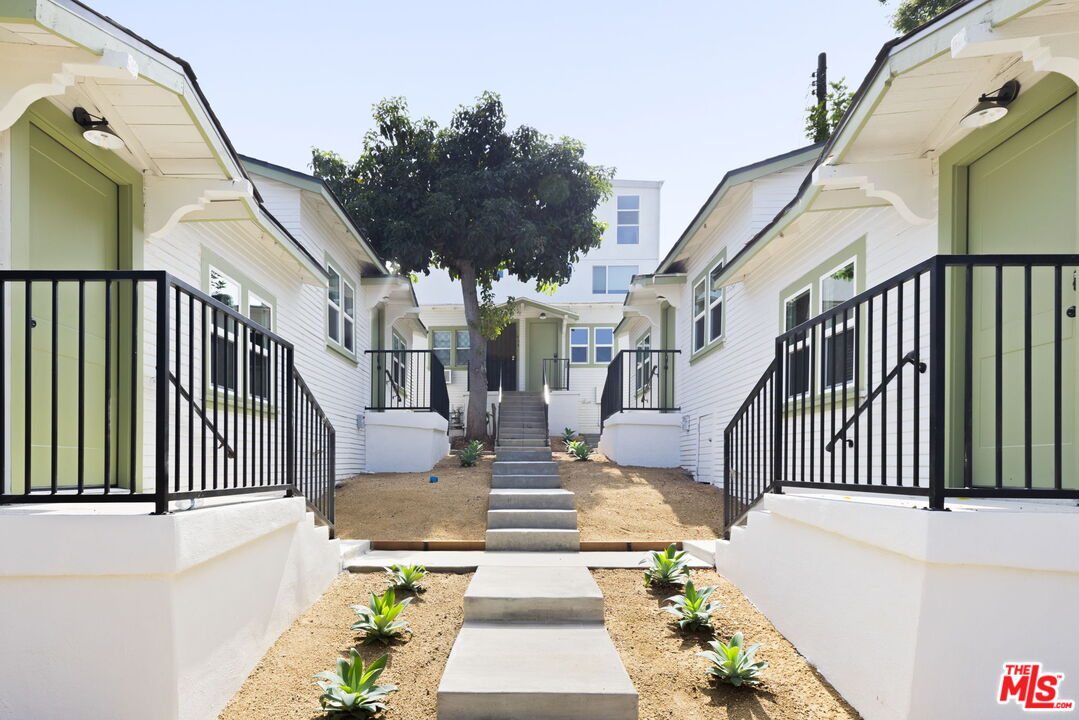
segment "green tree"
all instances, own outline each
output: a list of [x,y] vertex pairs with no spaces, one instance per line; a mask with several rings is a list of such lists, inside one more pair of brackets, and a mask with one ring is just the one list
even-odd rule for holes
[[[961,0],[902,0],[892,17],[892,24],[894,29],[904,35],[931,20],[941,13],[957,4]],[[886,4],[888,0],[878,0],[882,4]]]
[[471,346],[467,430],[468,439],[484,439],[485,429],[487,339],[496,338],[514,314],[494,304],[492,286],[502,271],[545,290],[567,282],[579,256],[600,244],[605,226],[594,218],[595,207],[610,194],[612,171],[585,163],[583,143],[568,137],[556,139],[525,126],[509,131],[500,95],[487,92],[472,105],[459,107],[445,128],[428,118],[411,118],[404,98],[387,98],[374,107],[375,128],[365,135],[363,155],[352,165],[333,152],[313,150],[313,173],[326,181],[350,211],[374,247],[403,274],[429,273],[431,268],[441,268],[460,281]]
[[806,108],[806,117],[805,132],[808,139],[815,143],[826,141],[841,121],[849,106],[853,96],[846,86],[844,77],[837,81],[829,83],[829,89],[824,103],[814,104]]

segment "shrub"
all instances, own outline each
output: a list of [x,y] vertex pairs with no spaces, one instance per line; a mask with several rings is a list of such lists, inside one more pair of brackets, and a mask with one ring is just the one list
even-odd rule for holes
[[354,647],[350,652],[350,658],[342,658],[337,661],[336,672],[330,671],[321,672],[313,677],[323,680],[317,683],[323,691],[320,700],[322,710],[329,714],[339,714],[354,717],[367,717],[375,714],[386,708],[384,699],[388,694],[397,690],[395,685],[375,685],[386,665],[388,656],[384,655],[367,666]]
[[573,456],[576,461],[589,461],[594,448],[584,441],[571,441],[566,444],[567,452]]
[[663,551],[652,551],[641,563],[649,562],[649,568],[643,573],[646,585],[667,586],[685,582],[690,573],[686,559],[687,553],[679,550],[672,544]]
[[563,431],[561,437],[562,441],[567,447],[568,452],[568,447],[571,442],[575,441],[578,435],[576,430],[566,427]]
[[413,592],[421,592],[425,590],[424,586],[419,582],[429,573],[423,565],[409,565],[407,566],[396,564],[384,569],[390,576],[391,583],[392,587],[407,590]]
[[698,590],[691,580],[687,580],[683,594],[673,596],[667,599],[671,604],[661,609],[677,617],[677,623],[682,630],[695,630],[711,627],[711,614],[722,606],[718,603],[709,601],[709,597],[718,586],[708,586]]
[[464,448],[459,451],[458,455],[461,467],[472,467],[476,465],[479,459],[481,453],[484,447],[482,443],[477,440],[473,440]]
[[411,633],[409,626],[397,618],[413,598],[406,598],[396,603],[394,588],[390,587],[381,596],[371,593],[369,606],[351,606],[360,619],[351,626],[353,630],[362,631],[366,634],[363,643],[367,644],[376,641],[386,644],[400,636],[406,631]]
[[729,645],[718,641],[709,642],[713,650],[696,653],[710,660],[712,664],[706,672],[721,682],[725,682],[735,686],[759,684],[760,680],[758,676],[760,670],[768,666],[766,662],[753,662],[754,655],[762,645],[756,644],[744,649],[742,632],[737,632],[731,639]]

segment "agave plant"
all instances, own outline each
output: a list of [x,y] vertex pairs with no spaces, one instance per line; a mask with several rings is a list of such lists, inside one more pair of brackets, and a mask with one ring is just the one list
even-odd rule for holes
[[476,465],[479,459],[481,453],[484,447],[482,443],[477,440],[473,440],[465,447],[458,452],[458,458],[462,467],[472,467]]
[[667,599],[671,604],[661,609],[677,617],[677,623],[682,630],[695,630],[711,627],[711,613],[721,608],[719,603],[709,601],[709,596],[716,590],[718,586],[710,586],[698,589],[694,585],[692,580],[687,580],[683,594],[673,596]]
[[376,641],[386,645],[406,632],[412,633],[407,623],[397,619],[413,598],[406,598],[399,602],[396,601],[394,589],[390,587],[381,596],[371,593],[369,606],[351,606],[359,617],[358,621],[351,626],[353,630],[365,632],[364,645]]
[[567,452],[573,456],[576,461],[588,461],[593,451],[593,447],[583,440],[581,441],[571,441],[566,443]]
[[743,634],[739,632],[733,636],[728,644],[717,641],[709,642],[713,650],[700,652],[696,654],[710,660],[712,664],[705,672],[715,677],[718,681],[728,683],[737,687],[743,685],[756,685],[761,681],[757,674],[769,664],[762,661],[754,662],[754,655],[762,645],[756,644],[743,648]]
[[563,442],[567,447],[567,451],[570,443],[574,441],[578,435],[576,430],[566,427],[563,431],[561,437]]
[[366,666],[356,649],[350,649],[350,658],[342,658],[337,661],[336,672],[327,671],[316,674],[317,683],[323,691],[320,700],[322,710],[329,714],[338,714],[353,717],[367,717],[375,714],[386,708],[384,700],[388,694],[397,690],[395,685],[375,685],[387,663],[388,656],[384,655]]
[[690,573],[685,551],[678,551],[675,545],[671,544],[663,551],[652,551],[639,564],[648,562],[649,566],[644,575],[646,585],[667,586],[683,583],[687,580]]
[[428,572],[424,565],[406,565],[395,564],[384,569],[390,577],[391,586],[413,592],[423,592],[426,588],[419,583],[423,578],[427,576]]

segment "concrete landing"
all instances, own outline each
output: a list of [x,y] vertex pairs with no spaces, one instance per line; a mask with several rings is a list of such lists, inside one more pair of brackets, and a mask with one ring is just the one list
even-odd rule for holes
[[489,494],[489,510],[519,509],[556,509],[571,510],[575,509],[575,496],[572,492],[559,488],[493,488]]
[[637,693],[603,624],[593,623],[576,625],[488,623],[465,620],[449,658],[438,691],[438,720],[637,720]]
[[486,622],[530,622],[534,623],[603,622],[603,595],[588,569],[582,566],[572,567],[538,566],[522,567],[481,566],[477,570],[464,596],[464,610],[466,619]]
[[[528,566],[581,567],[600,569],[644,569],[642,562],[647,556],[647,552],[572,552],[550,553],[522,552],[447,551],[399,551],[375,550],[349,560],[346,568],[352,572],[379,572],[391,564],[423,564],[431,571],[456,572],[469,572],[481,566],[520,567]],[[697,558],[689,557],[689,567],[696,569],[705,569],[713,566]]]

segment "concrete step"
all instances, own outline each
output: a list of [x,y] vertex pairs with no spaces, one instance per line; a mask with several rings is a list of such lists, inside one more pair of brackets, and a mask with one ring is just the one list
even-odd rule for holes
[[500,431],[519,430],[536,430],[541,433],[545,432],[546,422],[541,418],[536,420],[521,419],[519,420],[505,420],[500,423]]
[[491,481],[491,488],[533,489],[542,489],[561,488],[561,475],[493,475]]
[[577,514],[575,509],[493,509],[488,511],[487,518],[487,527],[491,529],[514,528],[558,529],[566,529],[573,530],[577,529]]
[[492,465],[492,471],[494,475],[557,475],[559,471],[557,462],[553,461],[500,461],[496,460]]
[[580,543],[580,532],[575,529],[508,528],[486,530],[486,551],[548,552],[568,552],[579,551]]
[[637,720],[637,694],[603,625],[598,623],[559,625],[484,623],[465,621],[451,652],[438,691],[438,720],[453,720],[631,720]]
[[477,570],[464,595],[464,616],[466,621],[497,622],[552,622],[556,623],[603,622],[603,595],[589,571],[585,567],[562,568],[547,566],[509,567],[481,566]]
[[497,448],[529,448],[542,447],[546,446],[546,437],[541,440],[519,438],[499,438],[497,441]]
[[497,451],[496,460],[500,462],[507,461],[550,461],[552,458],[551,450],[548,446],[547,448],[529,449],[505,449]]
[[524,509],[551,509],[572,510],[576,508],[574,492],[562,489],[526,488],[495,488],[490,491],[489,498],[489,510]]
[[534,443],[541,443],[545,441],[548,436],[545,434],[534,429],[508,430],[500,429],[499,434],[499,441],[506,440],[528,440]]

